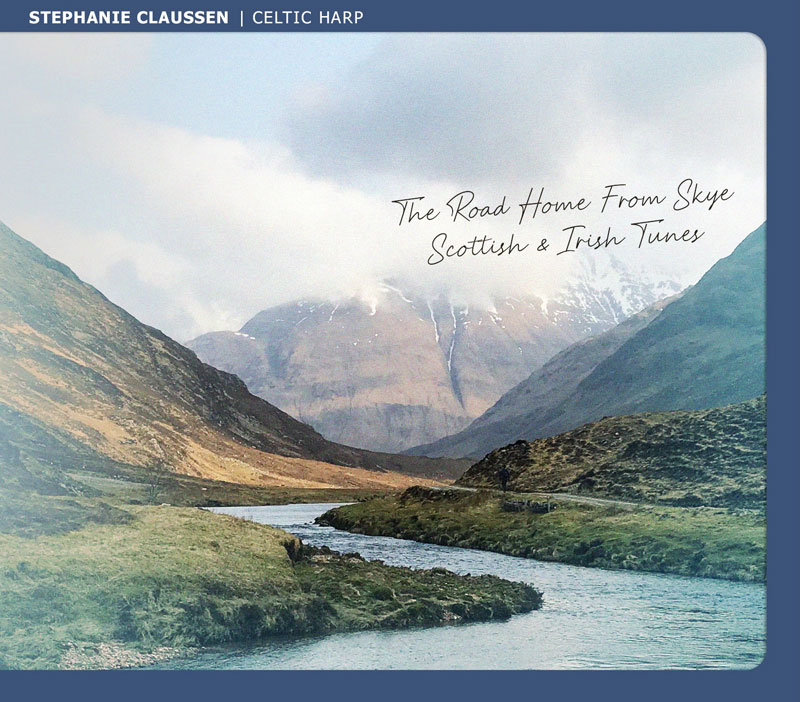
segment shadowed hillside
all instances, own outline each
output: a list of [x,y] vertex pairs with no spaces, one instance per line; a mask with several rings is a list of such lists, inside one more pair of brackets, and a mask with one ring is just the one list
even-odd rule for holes
[[504,466],[510,472],[509,487],[515,491],[565,492],[682,506],[713,506],[762,508],[765,502],[766,478],[766,397],[762,396],[745,402],[709,410],[648,413],[606,418],[566,433],[530,442],[520,441],[492,452],[468,470],[457,484],[476,487],[497,487],[497,470]]

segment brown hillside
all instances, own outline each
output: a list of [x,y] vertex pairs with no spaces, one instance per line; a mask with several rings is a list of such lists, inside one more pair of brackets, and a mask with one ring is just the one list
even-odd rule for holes
[[66,267],[0,224],[0,437],[40,460],[65,462],[70,469],[80,464],[118,463],[145,468],[164,462],[175,472],[230,481],[297,486],[401,486],[417,480],[454,478],[466,467],[464,463],[393,456],[354,449],[327,441],[313,429],[249,393],[241,379],[202,363],[194,353],[156,330],[141,323],[79,279]]

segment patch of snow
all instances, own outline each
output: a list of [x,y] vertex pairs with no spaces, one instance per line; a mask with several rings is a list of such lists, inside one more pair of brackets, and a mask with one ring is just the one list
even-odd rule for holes
[[434,313],[430,304],[430,301],[427,301],[427,304],[430,315],[430,317],[434,327],[436,343],[438,344],[440,339],[440,335],[438,325],[435,318]]
[[449,350],[447,363],[448,365],[448,373],[452,374],[452,359],[456,338],[457,326],[457,322],[454,310],[451,303],[450,309],[454,327]]
[[395,293],[404,301],[409,304],[413,305],[413,301],[405,297],[401,290],[385,283],[382,283],[381,286],[384,290],[390,291]]

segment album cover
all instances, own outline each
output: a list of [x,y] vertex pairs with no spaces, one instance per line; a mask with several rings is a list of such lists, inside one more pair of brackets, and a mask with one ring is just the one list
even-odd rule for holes
[[0,668],[19,670],[754,670],[766,655],[767,520],[766,255],[767,48],[750,32],[371,31],[367,9],[40,9],[25,10],[27,30],[0,34],[2,188],[0,214]]

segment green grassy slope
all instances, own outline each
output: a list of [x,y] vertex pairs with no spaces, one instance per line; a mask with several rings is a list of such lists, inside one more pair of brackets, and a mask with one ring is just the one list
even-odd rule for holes
[[509,501],[542,500],[539,496],[517,493],[506,495],[484,491],[433,490],[415,487],[398,496],[380,498],[331,510],[319,519],[322,523],[357,533],[388,536],[444,545],[493,551],[510,555],[584,566],[657,572],[760,582],[765,578],[765,515],[754,511],[734,511],[710,508],[638,507],[619,505],[578,504],[553,498],[556,509],[550,512],[506,511],[503,504]]

